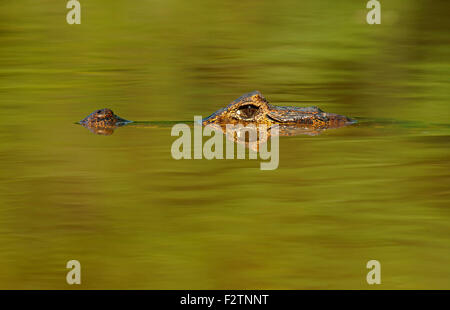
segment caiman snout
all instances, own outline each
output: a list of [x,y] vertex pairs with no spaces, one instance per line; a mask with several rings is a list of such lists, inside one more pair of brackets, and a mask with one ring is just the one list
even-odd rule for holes
[[100,109],[95,111],[79,122],[82,126],[93,128],[93,127],[98,128],[113,128],[121,126],[131,122],[116,115],[114,113],[112,110],[106,108],[104,109]]

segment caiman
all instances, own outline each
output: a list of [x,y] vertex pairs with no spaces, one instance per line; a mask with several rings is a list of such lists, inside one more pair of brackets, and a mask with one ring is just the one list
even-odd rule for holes
[[[232,102],[227,106],[219,110],[202,120],[202,126],[211,125],[221,129],[225,132],[225,124],[241,124],[245,126],[252,124],[257,126],[265,124],[268,128],[276,124],[279,124],[279,135],[288,135],[307,134],[312,135],[317,134],[326,129],[343,127],[355,123],[355,121],[345,116],[337,114],[325,112],[317,107],[303,107],[281,106],[271,105],[259,91],[253,91],[240,97]],[[101,109],[92,113],[78,123],[98,134],[111,134],[115,128],[134,123],[138,124],[143,122],[135,122],[124,119],[114,114],[112,110],[108,109]]]

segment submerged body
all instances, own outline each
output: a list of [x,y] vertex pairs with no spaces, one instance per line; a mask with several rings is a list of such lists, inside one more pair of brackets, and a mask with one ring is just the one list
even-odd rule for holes
[[[268,128],[276,124],[279,125],[279,135],[316,134],[325,129],[342,127],[356,122],[345,116],[325,112],[316,107],[302,107],[280,106],[271,105],[259,91],[254,91],[240,97],[228,105],[202,120],[202,125],[206,126],[209,125],[219,128],[225,128],[224,126],[228,124],[242,124],[243,126],[254,125],[264,125]],[[112,110],[108,109],[101,109],[92,113],[78,123],[98,134],[111,134],[115,128],[123,126],[134,122],[123,119],[114,114]]]

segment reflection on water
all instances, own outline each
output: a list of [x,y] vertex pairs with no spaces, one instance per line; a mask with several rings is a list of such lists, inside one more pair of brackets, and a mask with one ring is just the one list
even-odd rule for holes
[[[82,288],[224,289],[235,288],[369,288],[365,281],[367,260],[378,259],[382,267],[382,288],[450,288],[449,169],[448,83],[450,54],[448,39],[448,3],[392,0],[382,6],[382,25],[365,25],[365,4],[360,1],[260,1],[256,3],[237,1],[183,1],[132,3],[125,1],[82,2],[82,25],[66,25],[64,6],[26,0],[0,4],[0,146],[0,288],[74,288],[65,284],[66,262],[76,258],[82,265]],[[280,137],[280,160],[278,170],[261,171],[257,162],[249,160],[174,160],[171,156],[170,126],[124,126],[109,136],[94,135],[74,123],[95,109],[108,107],[127,119],[160,122],[193,119],[193,114],[206,116],[250,89],[259,89],[276,105],[311,106],[368,121],[314,135]]]

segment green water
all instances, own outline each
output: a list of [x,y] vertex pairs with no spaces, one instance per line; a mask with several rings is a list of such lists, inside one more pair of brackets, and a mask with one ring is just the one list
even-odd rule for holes
[[[449,4],[444,1],[382,1],[382,25],[369,25],[365,23],[366,1],[180,1],[81,1],[82,10],[81,25],[67,25],[65,1],[19,1],[0,1],[0,288],[13,289],[101,289],[374,289],[366,283],[366,263],[373,258],[381,262],[382,284],[374,288],[450,288],[449,125],[450,84]],[[261,172],[259,160],[174,160],[171,155],[171,126],[120,128],[111,136],[95,135],[75,123],[97,108],[109,107],[125,119],[158,122],[193,119],[193,115],[207,116],[244,93],[259,89],[272,104],[305,106],[315,105],[326,111],[366,120],[350,127],[329,131],[317,136],[280,137],[279,169]],[[66,284],[66,261],[78,259],[82,267],[82,285],[77,287]]]

